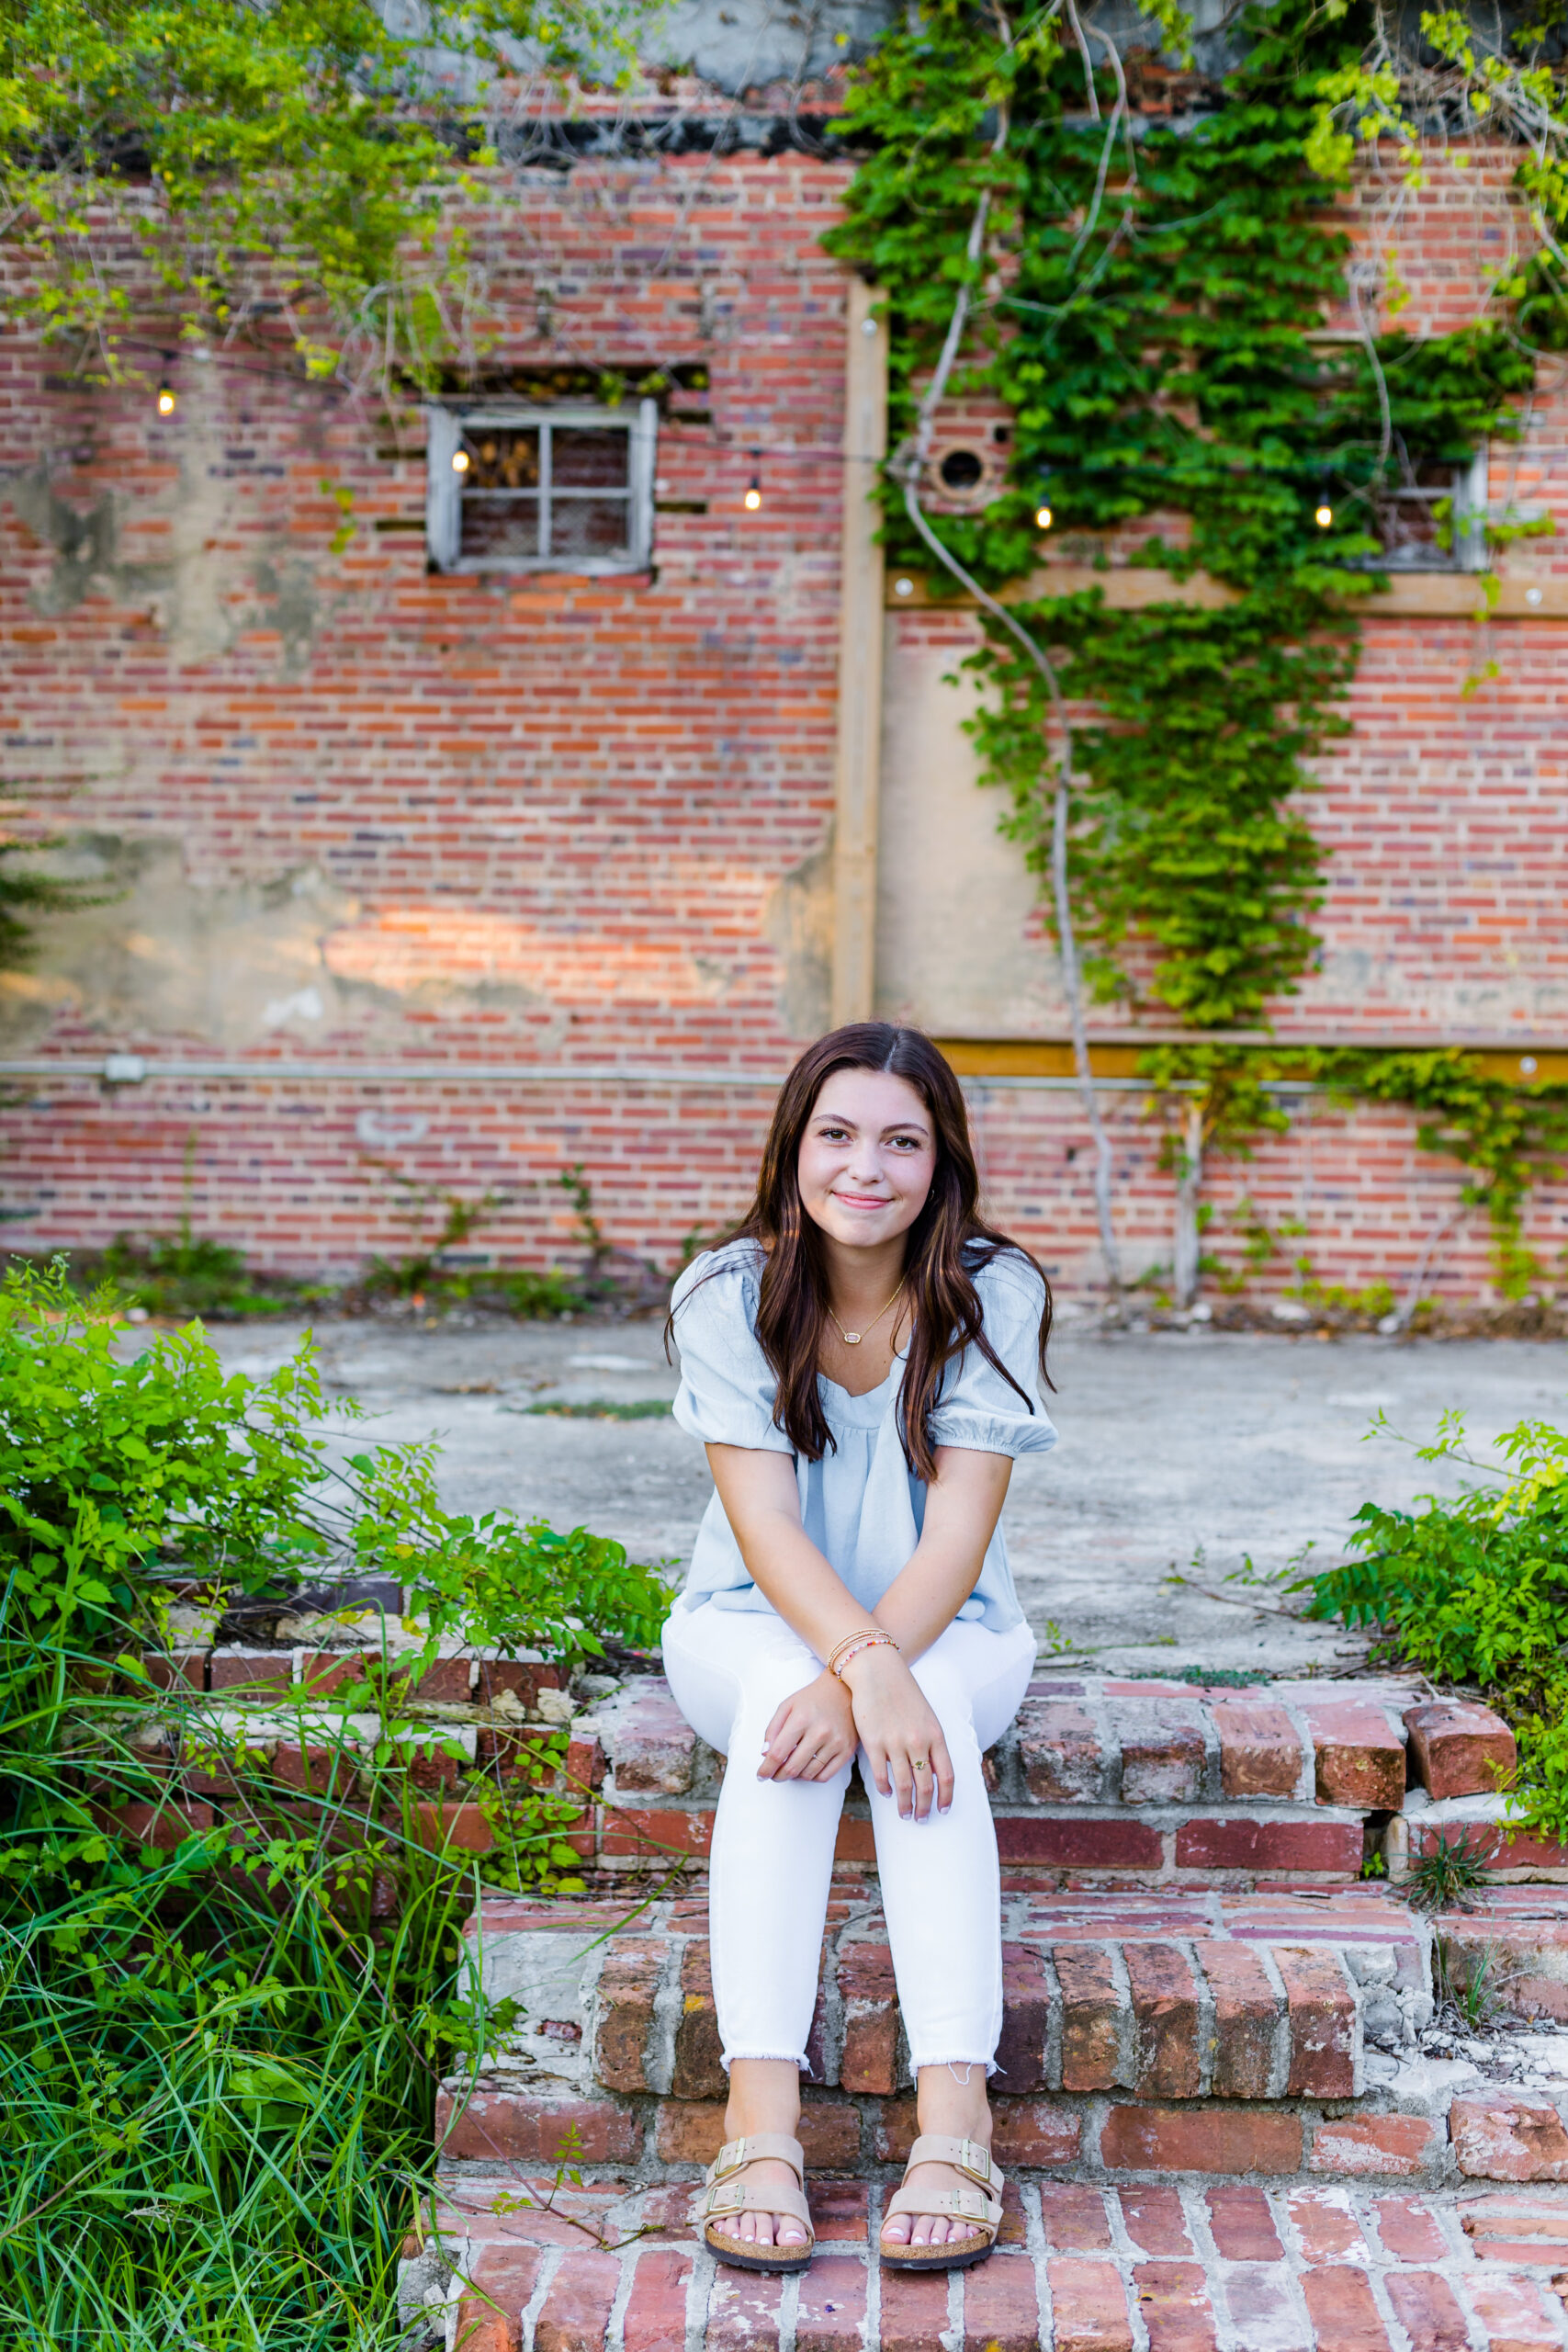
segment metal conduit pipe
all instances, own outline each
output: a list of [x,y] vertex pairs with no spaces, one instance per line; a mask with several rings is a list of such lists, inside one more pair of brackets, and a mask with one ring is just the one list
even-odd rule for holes
[[[163,1080],[244,1080],[267,1083],[432,1084],[604,1084],[678,1090],[690,1087],[776,1090],[784,1074],[665,1066],[632,1067],[583,1065],[383,1064],[175,1060],[155,1061],[130,1054],[110,1054],[100,1059],[0,1059],[0,1078],[39,1078],[128,1087]],[[960,1074],[960,1083],[967,1090],[1073,1091],[1080,1083],[1075,1076],[1033,1073]],[[1148,1092],[1151,1081],[1134,1077],[1095,1077],[1096,1091]],[[1307,1079],[1266,1081],[1264,1091],[1283,1096],[1306,1095],[1322,1090]],[[1160,1091],[1201,1091],[1199,1081],[1178,1081]]]

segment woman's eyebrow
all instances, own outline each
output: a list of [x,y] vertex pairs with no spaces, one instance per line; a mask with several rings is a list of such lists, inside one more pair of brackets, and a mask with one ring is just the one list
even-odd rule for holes
[[882,1130],[884,1136],[903,1134],[912,1134],[928,1137],[930,1130],[918,1119],[895,1122]]

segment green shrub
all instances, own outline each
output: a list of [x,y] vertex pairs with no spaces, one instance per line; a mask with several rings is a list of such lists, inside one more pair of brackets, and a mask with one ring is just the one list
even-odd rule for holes
[[[375,1448],[340,1464],[329,1453],[326,1401],[310,1343],[265,1382],[226,1374],[200,1329],[154,1336],[131,1358],[109,1300],[80,1300],[61,1265],[15,1268],[0,1289],[0,2031],[8,2074],[0,2132],[0,2343],[79,2352],[393,2352],[392,2271],[414,2197],[431,2177],[434,2084],[454,2055],[478,2056],[513,2021],[461,1974],[459,1928],[479,1890],[472,1855],[431,1845],[415,1749],[442,1748],[450,1735],[412,1709],[420,1674],[447,1634],[572,1663],[611,1641],[651,1641],[667,1601],[661,1577],[593,1534],[442,1510],[432,1448]],[[314,1579],[338,1567],[397,1576],[426,1639],[310,1706],[309,1743],[330,1757],[324,1787],[287,1792],[241,1740],[221,1743],[225,1792],[218,1819],[181,1813],[168,1792],[169,1738],[186,1754],[220,1737],[200,1694],[150,1689],[142,1666],[172,1577],[284,1595],[303,1568]],[[542,1734],[510,1776],[469,1783],[496,1830],[498,1883],[547,1890],[579,1883],[566,1830],[581,1801],[553,1785],[565,1737]],[[131,1853],[120,1826],[133,1805],[168,1837]],[[346,1720],[369,1702],[380,1719],[368,1753]]]
[[[1337,1568],[1302,1579],[1299,1588],[1311,1593],[1307,1615],[1379,1629],[1382,1655],[1419,1666],[1437,1682],[1480,1687],[1512,1724],[1519,1739],[1518,1819],[1545,1835],[1568,1839],[1568,1435],[1541,1419],[1525,1420],[1496,1439],[1501,1465],[1478,1461],[1469,1449],[1462,1415],[1443,1415],[1435,1442],[1416,1450],[1421,1462],[1455,1461],[1483,1475],[1455,1497],[1420,1496],[1410,1512],[1366,1503],[1359,1512],[1350,1548],[1360,1555]],[[1371,1433],[1393,1434],[1380,1413]]]
[[82,1623],[89,1635],[155,1606],[157,1566],[176,1562],[186,1574],[220,1576],[250,1591],[332,1549],[331,1534],[310,1507],[332,1476],[320,1428],[328,1409],[310,1343],[265,1382],[227,1374],[200,1329],[157,1335],[128,1363],[116,1353],[123,1326],[106,1295],[83,1303],[70,1286],[63,1260],[45,1269],[17,1263],[0,1285],[0,1553],[13,1601],[36,1627]]
[[78,1300],[59,1261],[47,1269],[16,1264],[0,1288],[0,1562],[28,1616],[64,1624],[82,1614],[88,1631],[157,1611],[160,1572],[221,1579],[251,1593],[330,1565],[397,1577],[425,1631],[427,1658],[449,1633],[510,1655],[531,1648],[570,1662],[601,1652],[603,1636],[638,1647],[654,1640],[669,1602],[659,1571],[629,1562],[624,1546],[579,1528],[565,1535],[502,1511],[463,1517],[440,1506],[431,1445],[380,1446],[339,1464],[330,1456],[323,1424],[355,1408],[325,1396],[310,1340],[265,1381],[227,1374],[200,1328],[152,1336],[130,1363],[118,1354],[122,1328],[109,1299]]

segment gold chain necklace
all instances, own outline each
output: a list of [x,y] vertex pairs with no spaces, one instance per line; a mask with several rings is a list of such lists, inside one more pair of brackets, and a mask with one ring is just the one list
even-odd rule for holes
[[846,1329],[829,1305],[827,1310],[844,1343],[850,1346],[858,1346],[895,1304],[906,1287],[906,1278],[901,1280],[897,1289],[863,1330],[852,1331]]

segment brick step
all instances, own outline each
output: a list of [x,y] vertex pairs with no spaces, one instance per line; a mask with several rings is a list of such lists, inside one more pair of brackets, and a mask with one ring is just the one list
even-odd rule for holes
[[[1408,1802],[1437,1815],[1454,1803],[1491,1802],[1517,1760],[1512,1735],[1493,1711],[1466,1702],[1412,1702],[1411,1686],[1397,1681],[1280,1682],[1247,1691],[1083,1677],[1036,1679],[1015,1724],[986,1758],[1003,1868],[1019,1880],[1089,1873],[1196,1884],[1270,1879],[1326,1885],[1358,1878]],[[699,1865],[706,1859],[722,1764],[684,1723],[661,1679],[639,1678],[579,1726],[604,1752],[596,1858],[602,1871],[626,1871],[680,1857]],[[840,1834],[839,1861],[870,1863],[874,1858],[867,1808],[852,1792]],[[1561,1849],[1532,1848],[1517,1863],[1533,1875],[1568,1866]],[[1392,1858],[1402,1875],[1422,1840],[1398,1842]]]
[[[1340,1885],[1359,1878],[1370,1857],[1396,1882],[1439,1836],[1484,1849],[1494,1869],[1515,1880],[1568,1879],[1568,1849],[1499,1837],[1498,1778],[1512,1771],[1513,1736],[1490,1711],[1467,1702],[1411,1702],[1410,1685],[1393,1680],[1277,1682],[1250,1691],[1062,1676],[1036,1679],[1014,1725],[986,1758],[1004,1871],[1011,1886],[1131,1883],[1174,1886]],[[419,1686],[400,1737],[429,1838],[482,1857],[495,1841],[475,1788],[536,1767],[539,1742],[570,1724],[570,1743],[558,1784],[581,1807],[565,1833],[584,1871],[612,1881],[676,1869],[695,1876],[705,1868],[724,1764],[682,1721],[660,1676],[635,1676],[591,1704],[574,1702],[557,1669],[531,1661],[488,1661],[463,1655],[436,1659]],[[141,1760],[163,1783],[158,1802],[105,1806],[105,1824],[141,1842],[171,1844],[209,1822],[232,1789],[233,1756],[287,1803],[309,1789],[355,1794],[355,1754],[376,1747],[383,1728],[368,1690],[356,1709],[362,1660],[326,1650],[197,1651],[148,1662],[197,1700],[194,1713],[138,1728]],[[840,1864],[869,1869],[875,1854],[864,1797],[852,1785],[837,1847]]]
[[[1368,1888],[1325,1897],[1177,1892],[1132,1894],[1028,1893],[1004,1898],[1004,2015],[998,2088],[1007,2095],[1127,2092],[1161,2099],[1356,2098],[1365,2087],[1365,2045],[1411,2049],[1432,2014],[1428,1928],[1403,1902]],[[517,2000],[528,2019],[512,2056],[587,2091],[699,2101],[720,2098],[725,2089],[711,1985],[705,1901],[677,1896],[643,1906],[626,1925],[606,1903],[547,1904],[490,1896],[467,1931],[490,1999]],[[809,2055],[818,2085],[877,2098],[892,2097],[910,2082],[892,1961],[874,1891],[843,1878],[831,1895]]]
[[483,2352],[744,2352],[787,2344],[796,2352],[1214,2352],[1219,2345],[1287,2352],[1557,2352],[1568,2338],[1558,2279],[1568,2267],[1568,2199],[1547,2194],[1381,2192],[1357,2186],[1010,2184],[998,2250],[978,2268],[931,2279],[880,2269],[872,2253],[887,2183],[813,2178],[810,2193],[818,2249],[803,2277],[773,2280],[714,2265],[687,2226],[688,2189],[612,2181],[580,2187],[520,2174],[446,2181],[401,2264],[400,2301],[406,2352],[440,2345]]
[[1522,2018],[1568,2025],[1568,1899],[1551,1887],[1506,1884],[1483,1887],[1468,1895],[1464,1911],[1446,1913],[1435,1923],[1435,1964],[1447,1986],[1459,1995],[1475,1992],[1483,2008],[1495,2006]]
[[[1126,2097],[1021,2096],[991,2091],[995,2153],[1006,2171],[1087,2182],[1169,2177],[1407,2182],[1434,2187],[1466,2181],[1568,2188],[1568,2084],[1562,2074],[1517,2088],[1481,2078],[1473,2069],[1423,2062],[1379,2068],[1377,2084],[1359,2100],[1156,2101]],[[436,2128],[444,2164],[456,2173],[567,2163],[592,2177],[608,2168],[656,2183],[694,2180],[723,2143],[723,2100],[614,2095],[497,2061],[474,2078],[448,2078],[437,2094]],[[799,2136],[811,2169],[866,2180],[902,2164],[917,2133],[914,2096],[870,2097],[805,2086]]]

